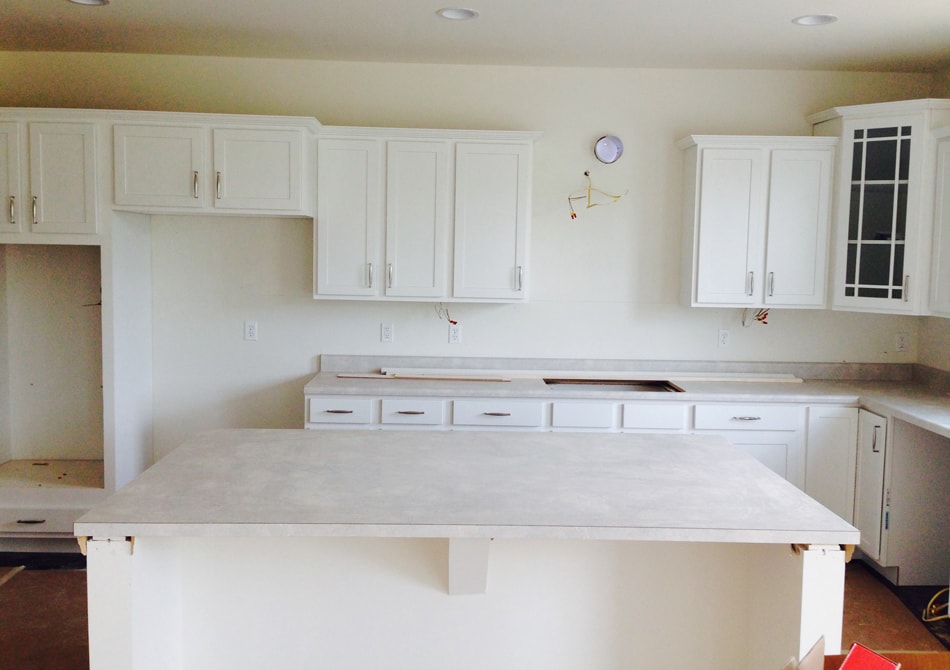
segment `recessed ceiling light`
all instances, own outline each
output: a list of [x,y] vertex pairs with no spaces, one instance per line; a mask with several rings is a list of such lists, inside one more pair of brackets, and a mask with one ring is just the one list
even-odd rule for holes
[[813,14],[800,16],[792,20],[793,23],[804,26],[813,26],[826,25],[834,22],[838,20],[837,16],[829,14]]
[[471,20],[477,18],[479,15],[478,11],[467,8],[461,8],[448,7],[437,10],[436,14],[443,18],[449,20]]
[[91,6],[103,6],[109,4],[109,0],[67,0],[71,3],[80,5]]

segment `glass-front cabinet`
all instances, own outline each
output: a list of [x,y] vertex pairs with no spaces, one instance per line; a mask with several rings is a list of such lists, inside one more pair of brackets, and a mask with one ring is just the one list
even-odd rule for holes
[[841,137],[833,241],[833,278],[831,302],[834,309],[913,314],[925,313],[929,288],[930,254],[933,222],[935,147],[932,129],[950,122],[950,100],[914,100],[910,101],[834,108],[809,117],[816,135],[832,135]]

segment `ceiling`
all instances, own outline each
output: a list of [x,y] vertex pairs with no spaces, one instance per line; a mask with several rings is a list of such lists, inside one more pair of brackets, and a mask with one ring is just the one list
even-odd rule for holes
[[[474,21],[446,21],[434,13],[452,0],[113,0],[104,8],[75,5],[63,0],[1,0],[0,5],[0,50],[109,52],[360,61],[544,66],[799,69],[929,72],[950,68],[950,0],[615,0],[464,0],[463,5],[481,12]],[[790,22],[796,16],[816,13],[837,15],[840,20],[829,25],[805,27]]]

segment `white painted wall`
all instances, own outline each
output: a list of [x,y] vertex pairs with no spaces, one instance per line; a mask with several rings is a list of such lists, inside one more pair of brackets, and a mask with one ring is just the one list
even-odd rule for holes
[[[302,389],[320,353],[719,360],[912,362],[918,359],[919,319],[816,311],[775,311],[766,326],[740,327],[741,311],[688,309],[678,303],[682,155],[673,142],[690,133],[809,134],[805,115],[831,106],[931,96],[936,81],[931,75],[776,71],[642,70],[445,66],[209,58],[0,52],[0,105],[83,107],[310,115],[327,124],[537,130],[545,133],[535,147],[533,227],[531,237],[530,301],[523,305],[458,305],[450,310],[463,327],[462,345],[447,344],[447,326],[428,304],[315,302],[311,298],[312,229],[309,221],[152,217],[155,455],[159,458],[196,430],[218,427],[300,427],[303,421]],[[617,204],[583,211],[571,221],[566,197],[582,186],[585,169],[603,190],[627,194]],[[591,157],[592,142],[608,131],[623,138],[627,151],[616,165],[602,166]],[[242,341],[242,326],[245,319],[257,320],[261,337],[256,344]],[[893,354],[894,332],[910,332],[912,347],[907,354]],[[395,342],[379,343],[379,324],[384,321],[395,325]],[[717,329],[732,330],[730,348],[716,349]]]

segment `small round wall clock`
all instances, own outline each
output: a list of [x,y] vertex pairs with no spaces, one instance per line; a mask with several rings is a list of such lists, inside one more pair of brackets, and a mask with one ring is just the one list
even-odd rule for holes
[[599,138],[596,142],[594,148],[594,153],[597,159],[606,164],[611,164],[617,161],[621,156],[623,152],[623,146],[622,142],[618,137],[610,135],[606,135]]

